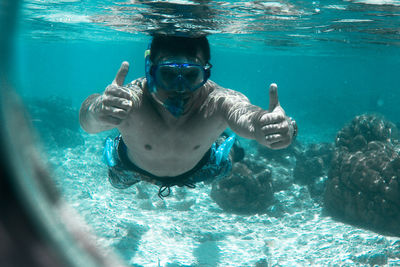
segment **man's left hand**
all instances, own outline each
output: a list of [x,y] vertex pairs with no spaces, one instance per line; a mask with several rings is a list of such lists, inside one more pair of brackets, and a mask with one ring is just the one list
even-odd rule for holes
[[274,82],[270,85],[269,94],[270,99],[269,102],[269,110],[263,112],[257,117],[257,121],[255,123],[256,140],[261,144],[266,146],[272,149],[278,149],[285,148],[291,144],[293,138],[294,130],[291,124],[291,120],[286,116],[285,112],[281,106],[278,99],[277,86]]

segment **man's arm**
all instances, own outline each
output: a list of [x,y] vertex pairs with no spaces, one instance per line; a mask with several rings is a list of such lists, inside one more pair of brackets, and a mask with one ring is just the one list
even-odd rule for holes
[[251,104],[246,96],[239,92],[228,89],[223,89],[227,91],[219,93],[216,101],[219,105],[219,111],[226,120],[229,126],[234,132],[243,137],[249,139],[256,139],[255,134],[255,126],[253,122],[254,120],[262,110],[261,108],[255,105]]
[[128,72],[129,66],[128,62],[123,62],[112,84],[107,87],[103,94],[94,94],[90,96],[82,103],[80,111],[80,123],[82,128],[89,133],[96,133],[117,127],[128,115],[131,109],[134,105],[134,100],[136,99],[128,88],[122,86]]
[[287,147],[291,143],[295,133],[295,129],[291,119],[287,117],[278,100],[276,84],[271,84],[270,91],[270,103],[269,110],[264,110],[257,106],[251,104],[247,97],[240,93],[232,90],[226,89],[225,93],[219,92],[216,101],[219,107],[219,110],[225,118],[230,128],[240,136],[250,139],[255,139],[261,144],[273,149],[278,149]]

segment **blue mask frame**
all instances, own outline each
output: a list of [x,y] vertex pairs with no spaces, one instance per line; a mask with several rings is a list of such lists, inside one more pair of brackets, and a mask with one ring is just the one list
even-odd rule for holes
[[[152,66],[150,72],[154,79],[154,81],[158,87],[166,91],[171,92],[175,91],[177,87],[178,88],[184,88],[188,91],[193,92],[195,91],[206,83],[209,77],[210,72],[211,64],[206,64],[206,67],[199,64],[189,63],[161,63]],[[166,67],[172,71],[176,76],[170,80],[165,82],[160,82],[164,79],[162,72],[159,72],[160,68],[164,68],[162,67]],[[193,69],[198,72],[199,77],[202,80],[198,82],[193,81],[193,82],[190,81],[190,77],[186,77],[184,72],[189,69]]]
[[[176,99],[176,98],[172,99],[168,99],[164,102],[159,99],[156,95],[157,91],[157,87],[155,83],[155,80],[153,76],[152,70],[154,66],[150,58],[150,49],[151,45],[149,43],[148,48],[145,52],[145,74],[149,91],[152,95],[154,99],[168,110],[172,115],[176,117],[180,117],[183,113],[185,104],[183,100]],[[205,73],[205,78],[203,83],[194,90],[199,88],[205,84],[211,75],[211,69],[212,65],[208,63],[204,69]]]

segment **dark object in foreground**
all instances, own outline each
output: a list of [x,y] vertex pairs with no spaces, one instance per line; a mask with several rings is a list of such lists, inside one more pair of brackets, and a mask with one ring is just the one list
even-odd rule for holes
[[338,133],[336,141],[336,149],[329,174],[324,199],[326,210],[331,214],[345,221],[380,232],[400,236],[400,146],[397,139],[397,129],[395,125],[376,115],[362,115],[354,118],[351,124],[347,125]]

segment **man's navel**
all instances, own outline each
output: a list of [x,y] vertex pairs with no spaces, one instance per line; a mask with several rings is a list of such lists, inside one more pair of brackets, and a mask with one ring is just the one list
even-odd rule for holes
[[193,149],[193,150],[197,150],[200,146],[201,145],[196,145]]
[[152,150],[152,146],[148,144],[147,144],[144,146],[146,150]]

